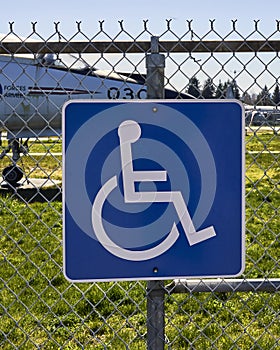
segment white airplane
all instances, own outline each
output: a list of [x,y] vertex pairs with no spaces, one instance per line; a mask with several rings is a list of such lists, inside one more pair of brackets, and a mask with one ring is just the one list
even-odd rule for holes
[[280,125],[280,111],[274,106],[254,106],[244,105],[245,109],[245,122],[246,126],[267,126],[271,127]]
[[[32,56],[28,55],[0,55],[0,139],[3,132],[7,135],[8,145],[0,155],[0,159],[12,152],[11,164],[3,169],[2,176],[5,181],[12,185],[16,185],[23,175],[23,170],[16,165],[21,156],[28,153],[28,139],[61,135],[61,110],[64,103],[70,99],[146,99],[145,75],[135,74],[110,72],[96,69],[90,66],[81,58],[68,54],[58,56],[54,54]],[[181,94],[176,91],[165,89],[165,98],[193,98],[187,94]]]

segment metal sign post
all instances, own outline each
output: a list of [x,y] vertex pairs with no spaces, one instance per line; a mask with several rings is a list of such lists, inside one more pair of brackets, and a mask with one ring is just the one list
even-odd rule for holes
[[[158,280],[150,280],[147,284],[147,350],[159,350],[164,349],[164,332],[165,328],[164,317],[164,297],[165,293],[164,288],[164,281]],[[151,54],[147,55],[146,60],[147,75],[146,79],[147,91],[147,99],[164,99],[164,77],[165,57],[163,54],[159,54],[158,37],[151,37]]]

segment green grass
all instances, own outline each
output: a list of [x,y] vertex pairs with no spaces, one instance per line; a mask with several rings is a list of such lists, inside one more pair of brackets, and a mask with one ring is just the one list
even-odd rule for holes
[[[62,223],[61,219],[62,203],[58,201],[46,203],[24,203],[11,194],[0,197],[0,242],[1,246],[0,265],[0,349],[60,349],[105,349],[146,349],[146,282],[99,283],[71,284],[62,275]],[[166,337],[170,349],[275,349],[279,348],[280,325],[279,315],[280,301],[279,293],[230,292],[232,293],[210,293],[170,294],[165,297]],[[279,259],[279,205],[280,201],[279,186],[279,155],[275,153],[252,154],[246,153],[246,269],[244,274],[245,278],[280,278]],[[248,151],[279,150],[279,135],[257,133],[246,136]],[[52,173],[54,164],[59,168],[60,164],[48,157],[46,160],[48,172]],[[34,152],[46,145],[33,143]],[[55,143],[55,152],[59,152],[61,144]],[[60,174],[55,173],[54,178],[59,178]],[[51,147],[52,141],[45,146]]]
[[257,151],[261,152],[266,150],[271,151],[279,151],[279,142],[280,142],[279,138],[279,134],[280,133],[276,134],[272,132],[264,131],[264,133],[261,129],[254,132],[248,133],[246,136],[246,150],[249,151]]

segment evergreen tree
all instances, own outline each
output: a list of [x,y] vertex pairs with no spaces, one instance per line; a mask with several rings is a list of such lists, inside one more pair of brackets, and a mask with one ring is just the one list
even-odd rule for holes
[[187,93],[197,98],[199,98],[201,95],[200,89],[199,85],[200,85],[199,81],[195,76],[190,79],[189,84],[187,91]]
[[231,99],[235,98],[233,87],[233,83],[231,83],[228,79],[227,83],[224,84],[225,93],[225,97],[229,99]]
[[215,96],[215,98],[220,99],[224,99],[225,97],[224,85],[222,84],[221,80],[220,80],[218,85],[216,89]]
[[228,81],[223,84],[223,90],[224,98],[228,98],[228,95],[227,97],[228,93],[228,89],[230,85],[229,79]]
[[211,99],[214,98],[215,91],[215,87],[214,86],[211,78],[209,78],[205,81],[204,86],[202,92],[202,94],[203,98],[207,99]]
[[277,84],[273,93],[272,98],[273,103],[278,106],[280,103],[280,94],[279,85]]
[[263,106],[268,106],[272,105],[272,101],[271,96],[268,89],[266,85],[265,86],[257,97],[257,104]]
[[245,91],[243,94],[242,99],[242,100],[245,104],[252,105],[253,105],[253,101],[252,97],[249,93]]
[[240,100],[240,96],[241,98],[240,94],[237,84],[235,80],[233,80],[232,85],[233,92],[234,96],[234,98]]

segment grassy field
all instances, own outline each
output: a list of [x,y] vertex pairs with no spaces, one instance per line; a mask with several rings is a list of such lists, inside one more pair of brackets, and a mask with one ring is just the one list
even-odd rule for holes
[[[58,201],[27,203],[18,199],[12,194],[7,194],[0,197],[1,254],[0,269],[0,349],[7,349],[106,349],[146,349],[146,283],[138,282],[77,284],[73,285],[66,281],[62,273],[62,223],[61,219],[62,203]],[[280,321],[279,317],[280,301],[279,293],[230,292],[232,293],[208,293],[174,294],[167,295],[165,301],[166,325],[166,349],[276,349],[280,347]],[[244,278],[280,278],[279,257],[279,205],[280,201],[279,184],[280,163],[279,154],[279,135],[259,132],[247,134],[246,139],[247,150],[246,159],[246,266]],[[24,156],[24,169],[34,176],[51,176],[56,179],[61,179],[61,156],[40,156]],[[61,152],[61,142],[54,140],[49,140],[43,143],[35,142],[30,147],[30,152]]]

